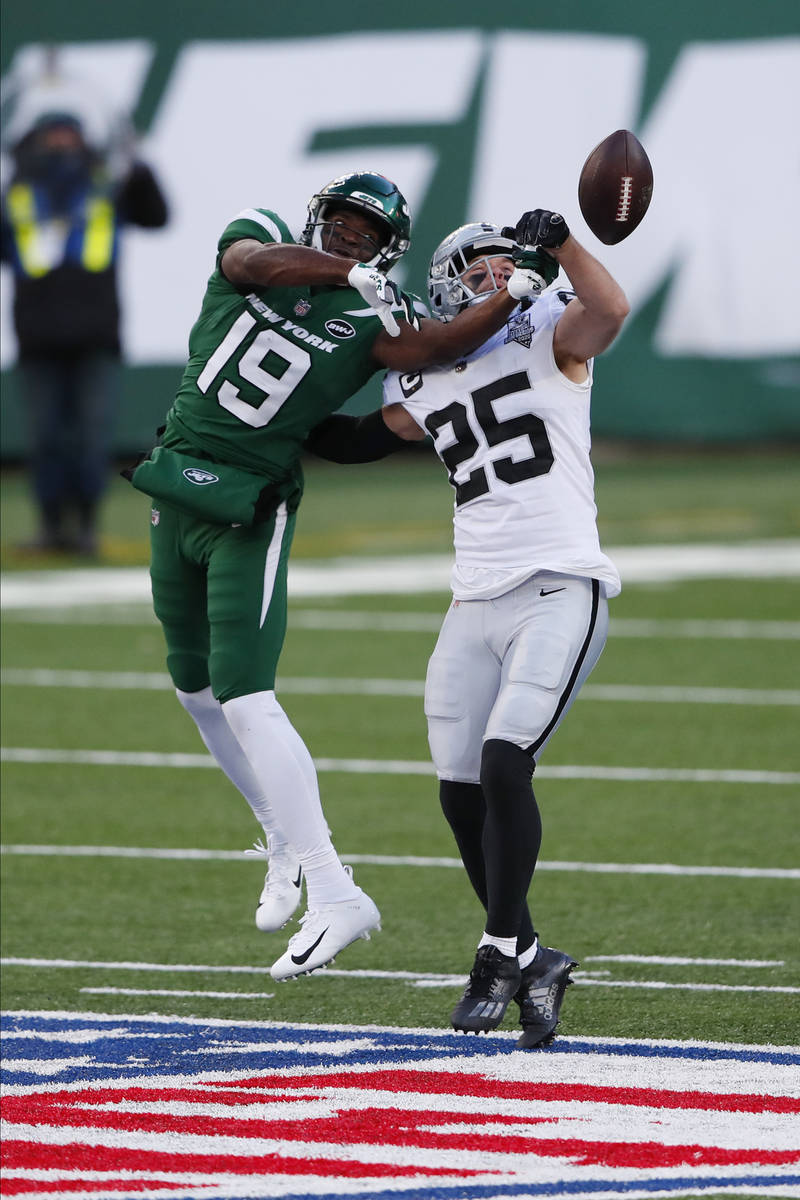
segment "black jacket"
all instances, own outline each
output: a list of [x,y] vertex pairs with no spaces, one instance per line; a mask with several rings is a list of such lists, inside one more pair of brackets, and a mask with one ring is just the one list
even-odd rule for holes
[[[2,259],[12,265],[15,277],[14,320],[21,358],[28,359],[80,353],[90,350],[104,350],[120,354],[120,312],[117,284],[119,230],[127,223],[147,228],[162,228],[168,220],[168,207],[156,177],[147,165],[138,161],[119,185],[112,190],[100,175],[87,184],[63,220],[66,224],[64,258],[43,273],[32,273],[25,259],[23,205],[13,202],[14,193],[33,205],[33,222],[43,223],[49,218],[47,190],[17,174],[2,199]],[[84,251],[89,225],[87,214],[92,201],[105,202],[107,247],[91,269],[86,267]]]

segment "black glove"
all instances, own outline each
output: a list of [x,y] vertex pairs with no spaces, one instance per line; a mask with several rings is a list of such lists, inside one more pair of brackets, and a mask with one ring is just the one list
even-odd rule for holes
[[566,222],[561,214],[547,210],[537,209],[524,213],[513,230],[507,228],[502,231],[504,236],[511,236],[519,244],[525,246],[537,246],[547,249],[554,249],[563,245],[570,233]]

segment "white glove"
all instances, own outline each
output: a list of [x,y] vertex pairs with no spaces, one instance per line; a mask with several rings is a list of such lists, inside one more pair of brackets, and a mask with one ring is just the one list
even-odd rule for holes
[[534,269],[516,267],[506,283],[508,293],[516,300],[520,300],[524,298],[537,298],[547,285],[547,281]]
[[357,290],[368,305],[373,308],[390,336],[395,337],[400,334],[400,328],[391,308],[400,304],[400,292],[396,285],[375,268],[357,264],[348,273],[348,283]]

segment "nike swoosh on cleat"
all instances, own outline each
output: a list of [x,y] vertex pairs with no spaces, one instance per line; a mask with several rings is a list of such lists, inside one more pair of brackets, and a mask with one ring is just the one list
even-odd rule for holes
[[564,587],[555,588],[546,590],[544,589],[540,589],[540,596],[542,597],[559,592],[566,589]]
[[300,866],[298,870],[297,878],[293,881],[293,886],[299,889],[301,887],[302,879],[302,866]]
[[291,961],[297,965],[303,965],[320,943],[328,931],[327,926],[315,942],[305,951],[300,955],[291,954]]

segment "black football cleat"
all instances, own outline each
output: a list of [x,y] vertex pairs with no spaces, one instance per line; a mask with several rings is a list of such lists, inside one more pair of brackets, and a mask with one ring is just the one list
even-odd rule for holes
[[519,1006],[522,1032],[517,1044],[521,1048],[545,1047],[551,1044],[555,1037],[561,1007],[567,987],[571,984],[570,973],[579,964],[568,955],[551,948],[540,946],[534,960],[522,970],[520,985],[513,998]]
[[473,967],[463,997],[451,1014],[451,1023],[456,1030],[479,1033],[495,1030],[502,1020],[508,1005],[521,985],[521,974],[517,958],[507,957],[494,945],[486,945],[478,949]]

